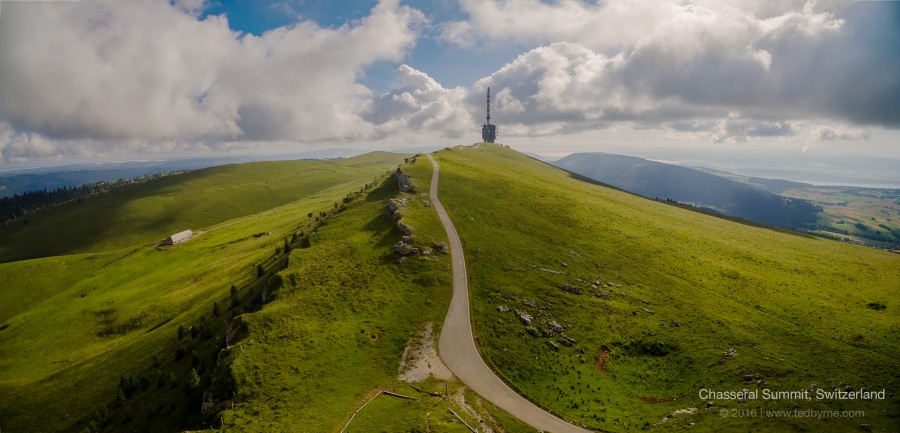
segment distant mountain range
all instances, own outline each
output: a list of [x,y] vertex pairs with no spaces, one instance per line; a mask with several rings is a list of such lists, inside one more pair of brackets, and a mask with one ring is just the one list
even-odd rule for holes
[[635,157],[600,153],[575,153],[554,162],[556,166],[603,183],[608,184],[645,197],[671,200],[704,208],[709,208],[724,214],[763,224],[782,227],[801,228],[815,223],[820,208],[807,200],[780,196],[772,191],[807,185],[795,182],[757,178],[736,179],[736,175],[722,172],[715,174],[691,168],[657,162]]

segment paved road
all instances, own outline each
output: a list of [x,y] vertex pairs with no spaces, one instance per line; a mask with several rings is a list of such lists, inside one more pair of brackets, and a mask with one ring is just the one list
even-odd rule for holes
[[484,398],[524,422],[540,430],[555,433],[590,433],[590,431],[570,424],[541,409],[515,392],[490,370],[481,357],[475,345],[471,326],[466,267],[460,240],[452,223],[438,197],[438,183],[440,167],[430,154],[428,156],[434,167],[430,188],[430,197],[448,235],[451,251],[453,278],[453,294],[450,307],[442,328],[439,341],[440,357],[455,376]]

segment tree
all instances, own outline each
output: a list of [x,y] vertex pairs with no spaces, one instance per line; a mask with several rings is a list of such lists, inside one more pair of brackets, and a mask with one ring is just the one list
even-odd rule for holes
[[262,278],[265,274],[265,271],[262,265],[258,263],[257,268],[257,276],[258,278]]
[[286,238],[284,242],[284,252],[289,255],[292,250],[289,240]]
[[191,376],[189,384],[190,389],[195,389],[199,387],[200,383],[200,377],[197,371],[197,370],[192,368],[191,372]]
[[179,341],[183,339],[184,335],[184,329],[182,325],[179,325],[177,332],[177,336]]
[[218,317],[220,313],[219,308],[217,302],[214,302],[214,304],[212,314],[214,317]]

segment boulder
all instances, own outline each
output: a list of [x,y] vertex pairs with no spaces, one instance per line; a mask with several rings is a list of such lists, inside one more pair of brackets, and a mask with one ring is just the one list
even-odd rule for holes
[[581,289],[574,286],[567,284],[563,285],[559,287],[564,291],[574,294],[578,295],[582,294],[582,290]]
[[419,249],[411,246],[411,245],[406,243],[400,240],[394,247],[394,251],[402,256],[406,256],[418,253]]
[[599,291],[594,294],[597,298],[609,299],[610,295],[609,292],[603,291]]
[[550,330],[556,333],[561,333],[565,331],[565,328],[563,327],[555,321],[550,321],[547,325]]
[[526,312],[520,310],[516,310],[516,314],[519,319],[524,325],[529,326],[531,325],[533,321],[533,317]]
[[411,235],[412,229],[411,227],[404,223],[400,221],[396,221],[396,226],[398,230],[401,234],[406,235]]
[[398,185],[401,192],[410,193],[414,193],[416,192],[410,177],[402,172],[401,168],[398,168],[394,175],[398,182]]
[[562,335],[557,341],[561,344],[567,347],[572,347],[576,344],[576,340],[564,335]]
[[540,335],[539,331],[535,328],[531,326],[528,326],[526,329],[527,332],[534,337],[540,337]]
[[445,254],[450,252],[449,246],[447,243],[443,242],[436,242],[432,244],[432,246],[435,251]]

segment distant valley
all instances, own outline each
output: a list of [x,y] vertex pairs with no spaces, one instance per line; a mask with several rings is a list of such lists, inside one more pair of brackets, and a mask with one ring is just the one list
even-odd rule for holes
[[718,170],[692,168],[658,162],[635,157],[600,153],[576,153],[554,162],[556,166],[600,182],[640,195],[711,210],[760,224],[805,231],[825,237],[882,248],[897,249],[900,244],[900,190],[836,186],[819,186],[798,182],[738,175]]

